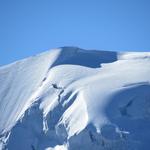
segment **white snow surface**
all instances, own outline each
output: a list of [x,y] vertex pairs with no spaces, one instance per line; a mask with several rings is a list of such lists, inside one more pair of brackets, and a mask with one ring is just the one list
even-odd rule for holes
[[117,52],[105,51],[85,50],[74,47],[63,47],[48,51],[44,53],[16,62],[12,64],[0,67],[0,150],[148,150],[150,146],[150,52]]

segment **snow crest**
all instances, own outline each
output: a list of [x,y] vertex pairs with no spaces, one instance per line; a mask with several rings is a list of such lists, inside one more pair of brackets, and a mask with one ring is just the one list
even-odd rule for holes
[[74,47],[63,47],[57,49],[51,50],[36,56],[25,59],[6,66],[0,67],[0,150],[92,150],[147,150],[150,146],[150,132],[149,128],[150,124],[150,53],[128,52],[124,53],[105,51],[85,50]]

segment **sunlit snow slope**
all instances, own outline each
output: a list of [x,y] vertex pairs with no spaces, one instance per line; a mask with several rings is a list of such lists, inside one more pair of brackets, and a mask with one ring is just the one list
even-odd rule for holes
[[33,57],[28,58],[0,68],[0,150],[148,150],[150,147],[150,53],[126,52],[124,53],[105,51],[83,50],[75,47],[65,47],[54,49]]

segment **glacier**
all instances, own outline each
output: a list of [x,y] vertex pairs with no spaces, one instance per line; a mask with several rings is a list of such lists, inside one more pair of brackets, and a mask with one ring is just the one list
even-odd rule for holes
[[150,146],[150,52],[119,52],[90,50],[86,50],[75,47],[62,47],[47,51],[37,55],[0,67],[0,150],[148,150]]

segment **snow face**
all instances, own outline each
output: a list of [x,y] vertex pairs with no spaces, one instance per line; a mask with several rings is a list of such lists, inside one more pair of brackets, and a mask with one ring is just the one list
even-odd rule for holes
[[36,56],[25,59],[0,68],[0,150],[6,149],[11,150],[71,150],[111,150],[147,150],[150,146],[150,132],[149,128],[150,124],[150,52],[143,53],[131,52],[119,53],[115,52],[84,50],[73,47],[64,47],[57,49],[51,50]]

